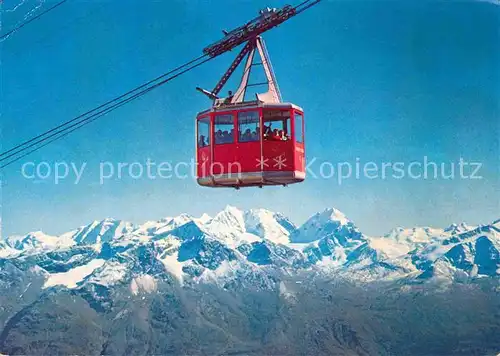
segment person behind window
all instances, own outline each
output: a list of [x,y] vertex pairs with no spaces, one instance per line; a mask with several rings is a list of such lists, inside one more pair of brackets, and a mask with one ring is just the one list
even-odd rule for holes
[[252,133],[250,129],[248,127],[243,134],[242,136],[242,140],[243,142],[247,142],[252,140]]
[[222,134],[222,142],[220,143],[229,143],[231,141],[229,132],[226,130],[224,130]]
[[259,128],[257,125],[255,132],[254,130],[251,134],[251,140],[254,141],[258,141],[259,139]]
[[274,129],[273,131],[272,138],[274,140],[281,140],[280,135],[278,129]]
[[204,147],[208,145],[206,143],[205,141],[205,137],[204,135],[200,135],[199,140],[199,145],[200,147]]
[[263,135],[264,139],[269,139],[271,135],[271,124],[267,125],[264,125],[263,128]]
[[223,135],[222,130],[219,129],[216,133],[215,137],[215,141],[217,144],[224,143],[222,142],[223,140]]

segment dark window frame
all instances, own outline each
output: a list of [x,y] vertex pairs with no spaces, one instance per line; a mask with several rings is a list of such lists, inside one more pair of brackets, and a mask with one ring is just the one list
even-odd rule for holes
[[[233,113],[221,113],[219,114],[215,114],[214,117],[213,131],[214,137],[214,145],[217,145],[232,144],[236,143],[236,121],[235,114]],[[232,125],[232,132],[231,141],[229,142],[222,142],[218,141],[217,132],[219,131],[218,126],[219,125]],[[218,123],[217,124],[217,119],[224,117],[231,117],[232,119],[232,124]],[[228,133],[231,133],[230,129]]]
[[[260,114],[259,110],[250,110],[246,111],[241,111],[237,113],[237,117],[238,121],[237,126],[237,131],[238,143],[259,142],[261,137]],[[245,120],[248,119],[254,120],[253,122],[249,122],[242,124],[245,125],[252,124],[256,124],[255,130],[255,136],[253,131],[251,132],[252,136],[251,139],[246,140],[242,140],[242,134],[244,134],[241,129],[241,124],[242,126],[241,120]],[[244,115],[247,114],[255,114],[255,116],[250,118],[241,118],[240,115]]]
[[[294,130],[295,142],[300,143],[304,143],[304,117],[303,113],[296,111],[294,113]],[[300,139],[299,141],[299,137],[298,133],[300,133]],[[299,125],[296,124],[299,122]]]
[[[210,135],[211,131],[211,123],[210,116],[204,116],[199,118],[198,117],[197,124],[197,140],[196,138],[198,148],[210,147],[211,143],[211,139]],[[208,144],[204,145],[200,145],[200,139],[201,135],[200,134],[201,130],[200,129],[200,124],[208,126],[207,135],[203,135],[206,139]]]
[[[281,128],[285,133],[287,137],[286,141],[290,141],[292,137],[292,122],[291,124],[292,117],[292,113],[290,109],[264,109],[262,119],[262,130],[267,127],[266,123],[280,122]],[[279,112],[279,115],[270,115],[266,117],[266,113],[271,113],[272,111]],[[272,136],[263,137],[267,140],[272,140]],[[271,132],[274,130],[271,126]],[[263,130],[263,135],[266,133]]]

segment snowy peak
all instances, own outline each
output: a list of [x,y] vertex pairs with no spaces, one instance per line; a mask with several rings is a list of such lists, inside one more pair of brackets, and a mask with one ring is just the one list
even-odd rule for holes
[[245,229],[244,212],[235,207],[228,205],[211,220],[209,225],[213,227],[213,228],[217,227],[224,228],[232,228],[237,230],[242,233]]
[[466,241],[468,240],[475,239],[480,236],[485,235],[490,236],[494,242],[500,244],[500,230],[495,227],[495,225],[480,225],[480,226],[461,233],[452,235],[448,238],[443,241],[443,244],[446,245],[453,244]]
[[259,242],[253,242],[252,244],[240,245],[238,248],[239,252],[246,256],[247,260],[258,265],[271,265],[283,267],[288,267],[305,268],[310,266],[310,263],[304,255],[298,251],[284,245],[274,243],[270,241],[263,241]]
[[326,208],[320,215],[319,213],[320,219],[327,221],[334,221],[338,222],[342,225],[348,224],[350,221],[346,216],[345,214],[338,210],[334,208]]
[[440,257],[422,273],[421,278],[427,278],[437,276],[441,277],[453,274],[453,271],[461,271],[465,272],[471,277],[475,277],[478,275],[495,276],[500,275],[500,252],[497,241],[499,237],[481,235],[475,239],[453,245],[449,250]]
[[411,248],[408,244],[401,243],[401,242],[390,239],[384,238],[376,238],[372,237],[368,239],[367,244],[373,249],[378,252],[386,258],[393,259],[398,258],[407,254],[410,252]]
[[[36,231],[23,236],[11,236],[6,238],[6,245],[11,248],[18,250],[30,249],[35,248],[39,246],[43,243],[44,237],[42,232]],[[40,240],[37,236],[41,236]]]
[[433,241],[440,241],[450,236],[451,233],[441,229],[426,227],[404,228],[399,227],[390,231],[388,234],[384,235],[384,238],[390,239],[396,241],[400,243],[427,243]]
[[0,240],[0,258],[8,257],[9,256],[13,255],[17,252],[20,252],[8,246],[6,242]]
[[101,221],[95,221],[88,225],[79,228],[73,236],[75,243],[79,245],[90,245],[107,242],[111,241],[135,230],[133,224],[118,220],[110,219],[106,219]]
[[191,220],[180,226],[172,230],[169,230],[160,234],[155,235],[153,239],[160,239],[167,236],[172,235],[182,240],[186,240],[196,238],[203,238],[206,234],[204,227],[197,222],[193,220]]
[[442,277],[456,276],[458,272],[465,273],[470,277],[474,277],[478,275],[486,275],[491,276],[500,275],[500,231],[496,230],[495,225],[482,225],[464,232],[453,235],[437,243],[432,243],[415,250],[412,257],[413,263],[423,272],[419,278]]
[[213,218],[209,215],[205,213],[203,213],[200,217],[196,219],[197,222],[203,224],[210,222],[212,219]]
[[252,209],[244,211],[232,206],[228,206],[212,218],[206,216],[196,219],[196,223],[208,234],[224,242],[230,246],[235,247],[242,243],[249,243],[265,239],[279,243],[289,243],[289,233],[295,230],[295,226],[287,218],[280,214],[264,209]]
[[154,237],[156,240],[162,236],[166,236],[170,233],[176,232],[178,233],[183,226],[187,224],[191,226],[200,228],[211,221],[213,219],[207,214],[203,214],[200,218],[195,218],[188,214],[183,213],[175,217],[166,217],[156,221],[149,221],[139,226],[133,231],[133,235],[137,237]]
[[252,209],[245,212],[244,215],[245,228],[248,233],[254,234],[264,239],[283,244],[289,243],[289,233],[295,230],[295,226],[290,221],[280,214],[277,214],[265,209]]
[[242,235],[246,233],[244,216],[244,212],[232,206],[226,206],[226,208],[217,214],[214,218],[204,225],[209,233],[220,238],[221,240],[230,245],[236,245],[240,240]]
[[55,248],[65,246],[70,246],[74,244],[71,240],[54,236],[48,235],[40,231],[35,231],[37,232],[32,232],[24,236],[13,236],[9,237],[4,241],[9,248],[22,251],[24,250],[45,249]]
[[291,234],[290,239],[292,243],[307,243],[329,237],[331,238],[335,238],[339,244],[343,246],[349,243],[349,240],[358,240],[362,239],[362,235],[352,222],[341,212],[334,208],[330,208],[314,215],[295,231]]
[[193,217],[188,214],[184,213],[178,216],[174,217],[166,217],[161,219],[157,221],[148,221],[134,229],[132,233],[135,237],[148,237],[163,235],[168,235],[169,232],[174,230],[186,224],[195,220]]
[[[212,217],[205,214],[198,218],[185,214],[145,223],[136,227],[130,223],[111,219],[97,221],[57,237],[37,232],[0,241],[0,263],[14,259],[17,265],[40,268],[49,280],[45,286],[65,285],[69,288],[79,288],[85,284],[108,285],[126,278],[134,278],[140,275],[150,275],[160,279],[174,277],[183,283],[213,278],[226,278],[228,273],[234,278],[249,278],[259,285],[272,284],[272,270],[283,269],[288,273],[297,273],[302,270],[338,273],[351,279],[370,280],[389,278],[430,278],[435,276],[451,278],[461,275],[468,278],[500,275],[500,221],[474,228],[465,224],[453,225],[445,229],[422,227],[406,229],[398,228],[383,237],[367,237],[339,210],[331,208],[315,214],[297,229],[284,215],[264,209],[241,210],[231,205]],[[138,292],[140,283],[136,281]]]
[[473,230],[475,228],[464,223],[459,224],[452,224],[444,229],[425,227],[403,228],[399,227],[392,230],[383,237],[402,243],[428,243],[434,241],[443,241],[455,235],[459,235]]
[[297,229],[297,226],[289,219],[281,213],[277,212],[279,213],[274,213],[274,217],[277,222],[287,230],[289,234],[290,234]]
[[180,227],[189,222],[193,221],[193,217],[188,214],[184,213],[180,215],[172,218],[165,218],[159,221],[154,232],[155,236],[157,234],[164,234],[168,232],[176,229]]
[[452,224],[443,230],[446,232],[452,234],[457,234],[471,230],[473,227],[467,225],[467,224],[463,222],[459,224]]

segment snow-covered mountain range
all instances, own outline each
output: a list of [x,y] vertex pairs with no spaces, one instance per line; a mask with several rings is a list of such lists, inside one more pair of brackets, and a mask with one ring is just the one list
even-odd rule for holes
[[0,242],[0,268],[7,262],[42,277],[44,289],[52,287],[72,289],[93,286],[127,285],[132,293],[154,291],[157,281],[164,279],[176,281],[181,285],[201,283],[215,283],[224,287],[247,285],[265,289],[276,283],[273,273],[277,271],[304,277],[316,274],[341,276],[355,282],[390,281],[409,283],[423,283],[431,279],[441,279],[449,282],[500,276],[500,220],[482,226],[454,225],[441,229],[424,227],[404,229],[399,227],[380,237],[373,237],[363,234],[350,219],[337,209],[331,208],[316,214],[298,227],[281,214],[262,209],[243,211],[230,205],[213,217],[205,214],[198,218],[184,214],[138,225],[111,219],[96,221],[60,236],[51,236],[39,231],[22,236],[11,236]]
[[39,231],[0,240],[0,354],[165,355],[212,355],[216,354],[251,355],[445,355],[496,354],[500,349],[498,311],[500,307],[500,220],[481,226],[455,225],[442,229],[426,228],[394,229],[384,236],[366,236],[344,213],[332,208],[317,213],[300,226],[296,226],[283,215],[262,209],[244,211],[229,206],[214,216],[194,217],[184,214],[138,225],[111,219],[96,221],[56,237]]

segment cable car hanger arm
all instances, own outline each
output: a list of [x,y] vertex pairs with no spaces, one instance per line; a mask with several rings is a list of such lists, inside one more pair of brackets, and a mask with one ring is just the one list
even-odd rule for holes
[[211,92],[196,86],[196,89],[206,95],[210,98],[214,100],[219,99],[218,95],[220,91],[231,76],[236,68],[237,68],[246,55],[251,51],[254,45],[250,40],[243,48],[234,60],[229,68],[223,76],[219,81]]
[[307,0],[294,7],[290,5],[285,5],[282,9],[270,8],[264,9],[260,11],[260,15],[247,23],[231,31],[222,31],[226,36],[222,39],[203,49],[203,53],[212,57],[217,56],[234,48],[241,44],[253,39],[254,39],[263,33],[271,29],[320,2],[322,0]]
[[[320,2],[320,0],[307,0],[294,7],[288,5],[280,9],[270,9],[262,10],[259,17],[232,31],[224,32],[226,36],[221,40],[203,50],[204,55],[190,61],[175,69],[145,83],[86,112],[60,124],[21,143],[6,151],[0,153],[0,163],[12,158],[12,160],[0,166],[0,170],[11,164],[54,141],[59,139],[99,118],[121,106],[168,82],[172,79],[234,48],[238,45],[256,38],[265,31],[277,26],[292,17]],[[202,89],[198,89],[212,99],[218,99],[217,95]],[[174,75],[172,74],[186,67],[189,68]],[[198,62],[208,55],[208,59]],[[273,78],[270,82],[276,82]],[[264,53],[268,52],[264,48]]]
[[[267,93],[260,95],[261,98],[267,98],[267,101],[276,102],[281,102],[281,96],[276,79],[268,53],[261,35],[264,32],[278,25],[318,3],[321,0],[307,0],[294,7],[287,5],[280,9],[272,9],[268,8],[260,11],[260,16],[237,28],[231,31],[223,31],[225,37],[212,45],[207,47],[203,50],[204,54],[210,57],[217,56],[227,51],[231,50],[240,44],[246,43],[224,74],[211,92],[196,86],[196,89],[214,101],[215,106],[231,103],[235,104],[244,100],[247,87],[253,84],[248,85],[248,80],[253,61],[255,51],[258,50],[266,76],[268,82],[260,84],[268,84],[269,88]],[[248,56],[240,86],[233,97],[230,93],[229,97],[221,99],[218,94],[224,86],[245,57]],[[259,94],[257,98],[259,101]]]

